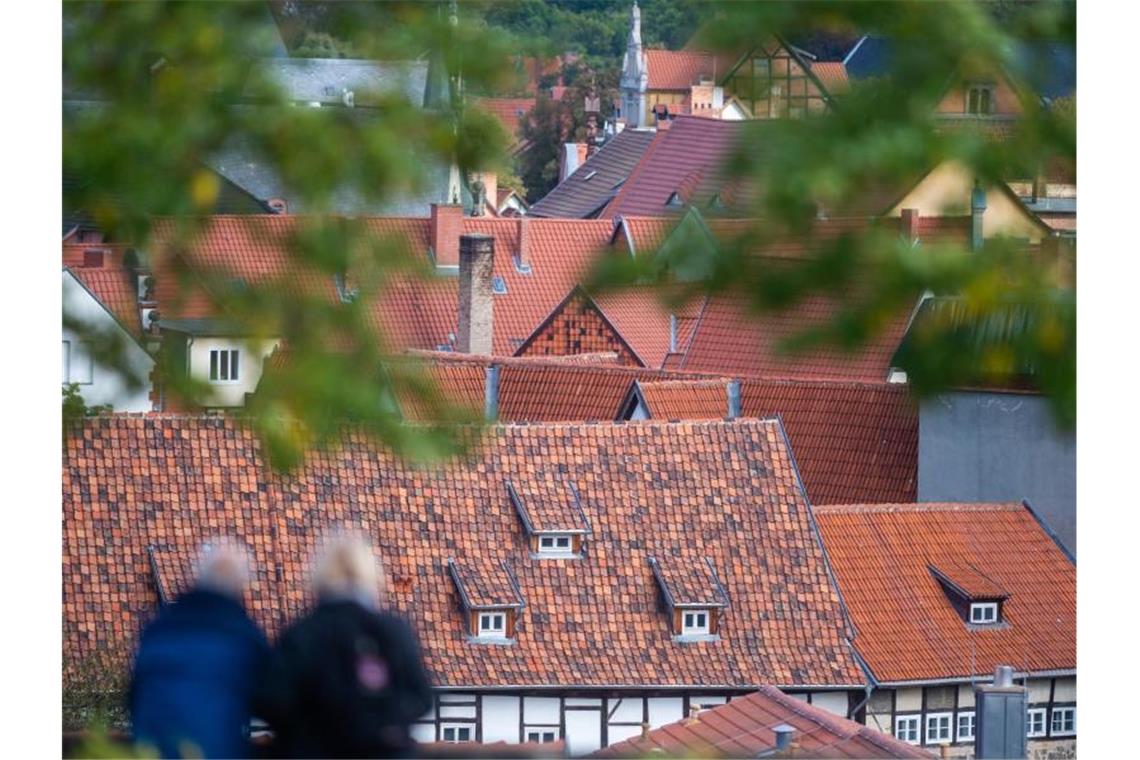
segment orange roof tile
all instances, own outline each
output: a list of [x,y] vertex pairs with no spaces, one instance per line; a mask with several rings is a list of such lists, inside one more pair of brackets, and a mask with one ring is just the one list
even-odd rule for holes
[[136,339],[141,339],[142,335],[141,314],[139,309],[137,285],[132,274],[124,268],[98,268],[77,266],[66,268],[116,320]]
[[[517,426],[494,427],[469,456],[431,467],[413,467],[368,443],[360,432],[345,428],[338,446],[314,453],[304,467],[286,476],[270,472],[262,462],[259,444],[240,419],[133,414],[87,419],[66,438],[63,479],[63,638],[69,668],[100,651],[125,654],[141,623],[152,614],[159,599],[147,547],[174,548],[186,558],[201,541],[224,530],[250,545],[259,575],[251,612],[274,633],[305,605],[305,558],[328,527],[345,523],[365,529],[385,554],[391,579],[390,605],[413,623],[438,684],[447,687],[659,685],[663,687],[856,686],[864,681],[846,638],[849,630],[777,422],[763,421]],[[583,560],[534,561],[503,482],[529,479],[536,468],[560,472],[577,487],[592,528]],[[647,558],[651,554],[689,564],[711,559],[732,603],[715,641],[689,645],[673,641]],[[526,606],[519,612],[515,646],[487,647],[469,643],[457,591],[448,570],[447,559],[511,567]]]
[[[1076,668],[1076,574],[1074,562],[1026,506],[1019,504],[964,504],[924,503],[892,505],[842,505],[817,507],[814,511],[834,571],[858,631],[856,647],[879,681],[889,683],[990,675],[997,665],[1011,665],[1019,672],[1065,671]],[[944,568],[968,565],[1009,595],[1002,605],[1002,625],[970,627],[956,609],[930,566]]]
[[849,81],[845,65],[841,62],[831,62],[819,61],[811,63],[810,70],[819,80],[828,94],[834,95],[846,92],[849,88]]
[[733,58],[704,51],[686,50],[676,51],[650,48],[645,50],[646,62],[648,70],[648,89],[653,90],[686,90],[704,80],[714,80],[724,77],[733,62]]
[[519,140],[519,128],[522,118],[535,106],[536,98],[501,98],[477,97],[472,99],[473,105],[490,113],[498,119],[507,133],[515,141]]
[[760,757],[774,750],[776,745],[775,727],[786,725],[795,729],[794,739],[799,747],[798,755],[814,758],[933,758],[932,754],[856,722],[842,718],[789,696],[770,686],[762,686],[757,692],[733,699],[729,702],[700,712],[695,719],[688,717],[650,731],[645,737],[638,736],[606,747],[594,753],[592,757],[608,758],[621,757],[642,758],[660,754],[675,757]]

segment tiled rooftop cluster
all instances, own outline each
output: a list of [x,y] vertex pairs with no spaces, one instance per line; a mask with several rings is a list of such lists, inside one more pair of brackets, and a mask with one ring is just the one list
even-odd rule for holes
[[[65,451],[63,573],[65,654],[73,660],[131,639],[161,597],[180,582],[197,543],[223,531],[249,543],[259,571],[249,599],[255,619],[274,632],[304,604],[304,561],[320,534],[341,521],[370,533],[388,562],[393,606],[414,621],[429,665],[442,686],[575,685],[859,685],[865,681],[847,640],[848,628],[779,425],[775,421],[697,422],[667,424],[508,426],[494,428],[471,456],[436,468],[412,468],[345,429],[338,449],[316,454],[302,470],[288,475],[272,475],[261,461],[258,444],[236,419],[151,415],[93,418],[69,435]],[[534,562],[505,482],[543,487],[573,482],[592,530],[582,558]],[[648,556],[678,567],[713,568],[730,601],[716,640],[682,644],[672,639]],[[524,601],[512,646],[480,647],[469,644],[448,560],[489,580],[471,582],[478,596],[499,599],[504,577],[514,576]]]

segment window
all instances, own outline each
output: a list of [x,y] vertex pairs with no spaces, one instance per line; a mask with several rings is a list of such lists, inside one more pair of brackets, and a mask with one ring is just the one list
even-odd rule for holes
[[995,601],[985,603],[971,603],[969,611],[969,623],[983,625],[997,623],[998,621],[998,605]]
[[239,378],[239,351],[235,349],[225,350],[214,349],[210,351],[210,370],[209,379],[213,382],[236,382]]
[[952,742],[951,733],[951,713],[934,713],[926,715],[926,731],[925,744],[937,744]]
[[93,358],[90,348],[90,344],[83,342],[74,343],[65,339],[62,343],[63,383],[93,384]]
[[975,712],[960,712],[957,716],[957,742],[973,741],[975,730]]
[[1053,707],[1051,714],[1051,720],[1050,735],[1055,736],[1071,735],[1075,734],[1075,707]]
[[557,740],[557,732],[554,730],[528,730],[526,733],[526,742],[531,743],[551,743]]
[[472,740],[472,727],[467,725],[443,725],[441,733],[442,741],[451,743],[468,742]]
[[897,716],[895,720],[895,737],[900,740],[915,745],[919,744],[919,724],[920,718],[916,715],[910,716]]
[[992,88],[988,86],[975,86],[968,89],[967,104],[967,113],[977,115],[987,115],[992,113],[993,109],[993,97]]
[[686,635],[709,634],[709,615],[708,611],[701,611],[685,611],[683,615],[682,635]]
[[554,536],[548,535],[539,536],[539,550],[541,553],[552,552],[570,552],[572,545],[570,536],[564,535],[558,535]]
[[680,207],[684,206],[684,202],[681,198],[678,192],[673,192],[666,201],[666,205],[670,207]]
[[1046,735],[1046,724],[1045,722],[1046,708],[1030,708],[1027,713],[1027,737],[1040,737]]
[[501,612],[493,613],[480,613],[479,617],[478,636],[497,636],[501,637],[505,635],[505,614]]

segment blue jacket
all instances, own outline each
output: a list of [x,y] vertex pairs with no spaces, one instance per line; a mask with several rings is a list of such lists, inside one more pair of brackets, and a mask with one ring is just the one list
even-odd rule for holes
[[267,661],[269,650],[265,637],[248,616],[238,600],[210,591],[193,589],[162,610],[142,632],[130,689],[130,707],[135,741],[155,747],[164,758],[195,756],[209,758],[249,756],[250,750],[246,736],[254,687]]

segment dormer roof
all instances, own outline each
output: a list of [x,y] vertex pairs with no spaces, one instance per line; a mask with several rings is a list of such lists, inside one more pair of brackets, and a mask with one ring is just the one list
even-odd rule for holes
[[686,556],[649,556],[648,561],[668,608],[723,608],[728,606],[729,602],[728,596],[718,578],[711,559],[706,557]]
[[954,558],[940,559],[937,565],[931,563],[928,567],[936,579],[951,591],[967,601],[979,601],[1002,600],[1010,596],[1008,592],[971,563]]
[[584,534],[590,529],[575,485],[552,473],[527,473],[522,476],[508,479],[505,484],[509,497],[529,535],[554,532],[568,534]]
[[450,556],[447,561],[447,567],[464,606],[468,610],[509,609],[521,610],[525,606],[522,596],[512,572],[505,560],[493,561],[470,558],[457,560]]

